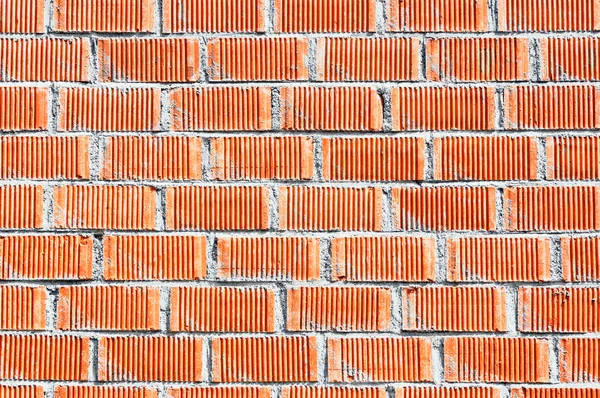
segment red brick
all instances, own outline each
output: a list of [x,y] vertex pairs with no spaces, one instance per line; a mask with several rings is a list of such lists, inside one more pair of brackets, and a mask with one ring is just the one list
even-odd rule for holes
[[347,188],[325,187],[287,186],[279,188],[279,220],[280,228],[284,230],[305,230],[322,231],[331,230],[354,231],[382,231],[382,202],[383,194],[381,188]]
[[89,81],[89,74],[90,42],[86,39],[31,38],[25,39],[16,39],[2,38],[0,42],[0,61],[2,65],[1,80],[6,81]]
[[317,80],[322,81],[413,81],[419,79],[420,57],[420,40],[416,38],[318,38],[317,43]]
[[316,2],[312,0],[274,0],[274,32],[306,32],[310,33],[323,32],[376,32],[376,0],[327,0]]
[[288,180],[299,179],[312,179],[313,175],[314,161],[313,141],[311,137],[298,136],[270,137],[241,136],[211,138],[212,172],[213,178],[220,180],[276,179]]
[[305,382],[318,380],[317,363],[317,342],[315,336],[278,336],[274,337],[238,337],[218,338],[212,339],[212,381],[217,383],[222,382]]
[[163,33],[197,32],[265,32],[265,0],[216,0],[199,2],[195,0],[165,0],[163,4]]
[[41,228],[43,220],[43,186],[10,185],[0,186],[0,207],[3,211],[0,212],[0,228],[5,229],[22,229]]
[[44,330],[46,326],[46,303],[47,295],[45,287],[27,287],[5,285],[0,287],[0,303],[2,304],[0,308],[0,329],[5,330]]
[[287,330],[294,331],[382,331],[389,330],[391,325],[391,306],[392,294],[391,289],[363,287],[302,287],[287,290]]
[[600,238],[596,237],[585,237],[581,238],[561,238],[561,244],[562,272],[563,280],[571,282],[581,282],[600,281]]
[[54,30],[68,32],[151,32],[154,28],[154,1],[150,0],[55,0],[54,5]]
[[495,89],[490,87],[397,87],[392,89],[391,99],[392,117],[392,130],[397,131],[446,130],[494,130],[496,105],[495,100]]
[[204,279],[207,273],[206,256],[206,237],[200,236],[160,236],[150,235],[142,236],[138,235],[132,236],[115,235],[103,237],[104,254],[104,279],[109,280],[193,280]]
[[545,37],[539,39],[540,65],[540,78],[543,80],[560,81],[593,80],[600,80],[600,71],[598,61],[600,57],[600,40],[596,37],[570,38],[549,38]]
[[418,282],[433,281],[435,277],[435,240],[431,238],[417,237],[384,236],[380,237],[348,237],[332,238],[331,243],[331,271],[333,280],[354,281],[395,281]]
[[425,178],[425,140],[421,137],[370,137],[366,138],[322,138],[323,180],[378,181],[422,180]]
[[546,238],[510,237],[469,237],[465,238],[452,238],[447,240],[447,254],[448,280],[454,282],[506,282],[547,281],[551,279],[550,240]]
[[308,54],[308,38],[221,38],[210,40],[207,45],[208,49],[208,63],[209,79],[216,81],[275,81],[308,80],[307,58]]
[[200,42],[196,39],[181,39],[175,38],[153,39],[134,39],[98,39],[98,68],[100,81],[130,81],[153,82],[190,82],[197,81],[200,76]]
[[537,167],[537,142],[535,137],[513,136],[465,136],[453,137],[434,138],[434,178],[440,180],[534,180],[538,178]]
[[529,72],[529,40],[522,38],[501,37],[502,38],[453,38],[427,39],[426,46],[427,80],[438,81],[517,81],[528,80]]
[[44,136],[40,137],[26,136],[2,136],[0,140],[0,179],[88,179],[90,175],[89,137],[66,137]]
[[65,335],[58,336],[40,335],[0,335],[0,380],[46,380],[83,381],[88,380],[90,357],[90,338]]
[[387,2],[387,30],[394,32],[482,32],[488,30],[488,3],[480,0],[395,0]]
[[234,186],[180,186],[166,188],[166,230],[245,230],[268,229],[269,224],[268,191],[265,187],[250,186],[246,187]]
[[317,280],[320,276],[320,245],[318,239],[302,237],[237,237],[233,238],[219,238],[217,246],[218,252],[218,279],[243,279],[288,280]]
[[361,87],[285,87],[281,88],[281,126],[283,130],[367,131],[372,130],[381,130],[383,121],[383,108],[382,101],[376,89]]
[[496,226],[496,192],[494,188],[488,187],[431,187],[427,188],[392,188],[392,206],[395,229],[407,230],[440,231],[455,230],[494,230]]
[[386,398],[387,396],[385,389],[381,387],[363,387],[357,388],[342,386],[283,386],[281,394],[281,398]]
[[159,326],[160,306],[159,307],[160,293],[159,288],[145,287],[111,286],[69,286],[59,288],[59,296],[57,310],[57,328],[63,330],[158,330]]
[[271,398],[271,387],[240,386],[225,387],[219,386],[210,386],[208,387],[187,387],[169,388],[167,393],[169,398],[236,398],[240,397],[249,398]]
[[600,288],[584,288],[562,287],[545,288],[521,287],[518,294],[519,306],[519,330],[527,332],[600,332]]
[[409,386],[407,387],[397,387],[395,390],[395,398],[501,398],[502,392],[499,388],[493,387],[451,387]]
[[496,337],[451,337],[444,340],[444,348],[445,380],[451,382],[487,382],[496,383],[500,382],[523,383],[549,382],[549,340],[539,339]]
[[535,0],[498,0],[498,31],[517,31],[521,32],[530,31],[568,31],[591,30],[600,30],[600,2],[596,0],[579,0],[561,1],[549,4]]
[[383,337],[379,338],[360,338],[328,339],[328,376],[330,382],[394,382],[433,381],[432,366],[432,346],[431,341],[421,338],[412,338]]
[[551,180],[600,180],[600,165],[598,161],[600,154],[600,139],[595,136],[583,136],[561,137],[546,137],[547,178]]
[[79,186],[58,186],[54,188],[54,206],[55,228],[110,229],[137,229],[150,230],[155,228],[156,198],[155,188],[136,186]]
[[405,288],[402,292],[402,313],[404,330],[439,331],[467,331],[471,332],[482,331],[492,331],[497,332],[506,331],[506,291],[502,288],[480,287],[420,287],[418,288]]
[[118,136],[107,138],[107,143],[104,153],[104,157],[100,178],[110,180],[185,180],[202,178],[202,142],[201,138],[186,136],[182,137],[164,136]]
[[151,381],[174,382],[197,382],[202,381],[202,356],[203,342],[201,338],[190,337],[154,336],[127,336],[123,337],[100,337],[98,351],[98,381]]
[[561,383],[596,383],[600,382],[600,358],[597,356],[600,351],[600,339],[596,338],[570,338],[559,340],[559,379]]
[[600,230],[600,188],[589,186],[551,186],[549,187],[509,187],[504,190],[504,211],[506,228],[511,231],[534,231],[545,230],[549,231],[590,230]]
[[176,287],[171,289],[170,324],[171,331],[197,332],[274,332],[275,300],[275,293],[272,289],[258,288],[202,287]]
[[29,385],[23,386],[0,386],[0,396],[7,398],[44,398],[44,391],[43,386]]
[[16,87],[4,86],[0,88],[0,104],[2,104],[0,111],[0,130],[44,130],[48,128],[48,117],[49,89],[40,87]]
[[0,15],[2,15],[0,22],[0,33],[45,33],[45,13],[44,0],[10,0],[3,2],[0,6]]
[[137,398],[158,398],[158,392],[156,388],[134,387],[112,386],[87,386],[75,385],[65,386],[57,385],[54,390],[54,398]]
[[600,89],[593,86],[517,86],[504,88],[505,128],[510,130],[545,129],[557,130],[590,129],[600,128]]
[[596,388],[556,387],[540,388],[526,387],[514,388],[511,388],[511,398],[586,398],[598,398],[600,395],[600,389]]
[[123,90],[116,88],[85,87],[87,88],[63,88],[59,90],[59,104],[58,127],[59,131],[159,131],[160,117],[160,90],[153,88],[144,88]]
[[271,130],[271,89],[267,87],[204,87],[198,88],[186,87],[175,89],[170,92],[172,129],[176,131],[234,131]]

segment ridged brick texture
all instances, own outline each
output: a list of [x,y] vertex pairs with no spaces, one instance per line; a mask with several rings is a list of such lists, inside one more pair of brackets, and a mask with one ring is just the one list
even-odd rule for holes
[[427,79],[434,81],[520,81],[527,80],[529,76],[529,39],[515,38],[508,38],[472,38],[462,39],[454,38],[432,39],[427,40],[426,45]]
[[584,237],[582,238],[561,238],[562,277],[566,281],[577,282],[600,281],[600,238],[596,237]]
[[477,237],[468,237],[464,238],[451,238],[447,240],[447,277],[450,282],[527,282],[548,281],[551,277],[551,261],[550,240],[546,238],[496,237],[481,238]]
[[562,137],[548,137],[546,140],[547,178],[551,180],[600,180],[600,141],[598,137],[592,136]]
[[498,0],[498,31],[515,31],[519,32],[534,31],[548,32],[555,31],[569,31],[588,30],[595,31],[600,30],[600,3],[596,0],[583,0],[559,1],[549,4],[540,3],[536,0]]
[[275,337],[220,337],[212,340],[212,382],[302,382],[317,381],[317,342],[315,336],[277,336]]
[[402,294],[403,330],[410,330],[467,331],[471,332],[484,331],[506,331],[506,291],[501,288],[475,287],[422,287],[418,288],[404,288]]
[[48,128],[48,115],[49,93],[48,89],[41,87],[28,87],[4,86],[0,88],[0,130],[7,131],[13,130],[18,131],[30,130],[35,131],[44,130]]
[[101,386],[74,386],[76,385],[64,386],[60,385],[55,387],[54,394],[54,398],[158,398],[158,391],[152,388],[138,387]]
[[434,179],[448,181],[459,180],[534,180],[538,178],[537,161],[538,153],[537,140],[533,137],[491,136],[464,136],[462,137],[451,137],[435,138],[433,150],[434,156]]
[[392,293],[389,289],[362,287],[303,287],[287,290],[287,330],[296,331],[325,331],[329,330],[346,331],[384,331],[389,329],[391,324],[391,307]]
[[28,185],[6,185],[0,187],[0,207],[3,211],[0,212],[0,229],[24,229],[41,228],[43,221],[43,187],[39,185],[38,186]]
[[501,389],[494,387],[427,387],[399,387],[395,389],[395,398],[501,398]]
[[387,30],[394,32],[482,32],[488,30],[488,5],[485,1],[475,0],[406,0],[402,1],[387,1]]
[[249,398],[269,398],[271,395],[271,387],[240,386],[227,387],[217,386],[219,387],[191,387],[169,388],[167,394],[168,398],[238,398],[242,397]]
[[333,386],[320,387],[318,386],[291,386],[287,387],[284,387],[281,394],[282,398],[386,398],[386,393],[384,389],[379,387],[366,387],[356,388]]
[[163,4],[163,32],[168,33],[199,32],[252,32],[256,33],[265,31],[265,0],[185,0],[181,1],[173,0],[166,0]]
[[202,361],[203,339],[195,337],[151,336],[123,336],[119,337],[100,337],[98,344],[98,381],[153,381],[176,382],[197,382],[202,380]]
[[0,14],[2,17],[0,20],[0,33],[43,33],[45,30],[45,13],[44,0],[11,0],[3,2],[0,6]]
[[0,396],[7,398],[44,398],[44,391],[42,386],[27,385],[25,386],[0,386]]
[[[250,289],[225,287],[180,287],[171,289],[170,329],[174,331],[197,332],[274,332],[275,298],[275,292],[270,289],[260,288]],[[220,303],[216,307],[215,303]]]
[[45,287],[29,287],[7,286],[0,286],[0,329],[5,330],[44,330],[46,326],[45,310],[47,294]]
[[516,398],[556,398],[560,397],[569,398],[579,397],[584,398],[596,398],[600,393],[600,389],[591,387],[547,387],[548,388],[540,387],[523,387],[519,388],[511,388],[511,397]]
[[307,0],[274,0],[274,28],[275,32],[308,32],[312,33],[325,32],[374,32],[376,28],[376,0],[323,0],[319,1]]
[[600,380],[600,358],[597,356],[600,351],[600,339],[596,338],[568,338],[559,340],[559,380],[563,383],[598,383]]
[[170,280],[195,280],[204,279],[207,273],[206,258],[206,238],[202,236],[167,236],[147,235],[143,236],[137,235],[113,235],[104,237],[104,280],[130,280],[135,281]]
[[330,382],[412,382],[433,381],[431,364],[432,346],[429,340],[422,338],[406,338],[390,337],[366,338],[336,338],[328,339],[328,377]]
[[129,32],[134,33],[149,32],[153,30],[155,24],[154,17],[155,3],[151,0],[55,0],[53,12],[54,17],[53,24],[55,31],[70,32]]
[[540,38],[540,55],[541,79],[552,81],[571,81],[588,80],[593,81],[600,80],[600,72],[598,68],[598,59],[600,55],[600,39],[587,37],[585,38]]

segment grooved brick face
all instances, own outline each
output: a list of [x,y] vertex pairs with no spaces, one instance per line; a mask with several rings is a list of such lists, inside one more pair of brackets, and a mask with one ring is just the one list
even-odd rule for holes
[[600,339],[596,338],[566,338],[559,341],[559,376],[560,382],[567,383],[596,383],[600,381],[600,362],[597,355],[600,348]]
[[386,2],[388,16],[386,29],[392,32],[482,32],[488,30],[488,5],[485,1],[477,0],[392,0]]

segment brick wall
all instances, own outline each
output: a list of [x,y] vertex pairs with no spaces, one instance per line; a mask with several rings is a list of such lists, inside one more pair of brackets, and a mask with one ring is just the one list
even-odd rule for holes
[[599,0],[1,0],[0,17],[0,398],[600,398],[600,15]]

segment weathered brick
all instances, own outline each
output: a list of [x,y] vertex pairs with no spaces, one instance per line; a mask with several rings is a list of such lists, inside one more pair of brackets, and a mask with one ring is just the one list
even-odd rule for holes
[[577,397],[586,398],[597,398],[600,394],[600,389],[596,388],[563,387],[524,387],[514,388],[511,388],[511,398],[573,398]]
[[7,398],[44,398],[44,391],[43,386],[34,385],[12,386],[6,385],[4,386],[0,386],[0,396]]
[[376,0],[325,0],[317,2],[310,0],[274,0],[274,11],[275,15],[274,24],[275,32],[305,32],[309,33],[328,32],[374,32],[376,28]]
[[36,87],[22,87],[4,86],[0,88],[0,104],[2,104],[0,111],[0,130],[29,130],[36,131],[48,129],[48,114],[49,92],[48,88]]
[[250,398],[271,398],[271,387],[240,386],[227,387],[219,386],[211,386],[209,387],[185,387],[169,388],[167,394],[168,398],[235,398],[239,397]]
[[569,237],[561,238],[561,248],[562,272],[563,280],[571,282],[577,282],[600,281],[600,238],[596,237],[585,237],[581,238]]
[[54,18],[54,29],[63,32],[151,32],[154,28],[154,11],[155,3],[151,0],[55,0],[53,12]]
[[559,381],[562,383],[596,383],[600,382],[600,358],[597,356],[600,351],[600,339],[596,338],[570,338],[559,340],[559,356],[558,360],[559,366]]
[[539,39],[540,65],[540,75],[541,80],[559,81],[600,80],[600,71],[598,61],[600,57],[600,40],[596,37],[572,38],[552,38],[544,37]]
[[384,388],[378,387],[362,387],[356,388],[352,387],[328,386],[283,386],[281,394],[282,398],[384,398],[387,396]]
[[183,0],[165,0],[163,4],[163,33],[199,32],[265,32],[265,0],[215,0],[209,1]]
[[566,31],[589,30],[600,30],[600,2],[596,0],[579,0],[561,1],[554,3],[539,2],[535,0],[498,0],[498,31],[516,31],[520,32],[531,31]]
[[600,180],[600,163],[598,160],[600,157],[600,141],[599,137],[593,136],[582,136],[560,137],[546,137],[546,164],[547,178],[551,180]]
[[43,186],[19,185],[5,185],[0,187],[0,209],[3,209],[0,213],[0,228],[5,229],[24,229],[41,228],[43,221]]
[[387,2],[387,30],[394,32],[482,32],[488,30],[488,3],[480,0],[395,0]]
[[158,398],[158,392],[155,388],[137,387],[109,386],[93,386],[71,385],[67,386],[57,385],[54,390],[54,398],[139,398]]
[[47,296],[46,287],[40,287],[13,286],[5,285],[0,287],[0,329],[5,330],[44,330],[46,327],[46,302]]
[[397,387],[395,390],[395,398],[501,398],[501,389],[494,387],[451,387],[409,386],[407,387]]

